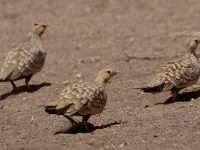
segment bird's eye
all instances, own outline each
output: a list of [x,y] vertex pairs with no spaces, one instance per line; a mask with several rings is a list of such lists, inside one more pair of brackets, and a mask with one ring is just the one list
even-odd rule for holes
[[199,40],[195,39],[195,42],[198,43],[198,41]]
[[106,72],[110,74],[111,72],[112,71],[108,71]]
[[33,25],[37,26],[39,24],[36,23]]
[[45,25],[41,25],[45,28],[47,26]]

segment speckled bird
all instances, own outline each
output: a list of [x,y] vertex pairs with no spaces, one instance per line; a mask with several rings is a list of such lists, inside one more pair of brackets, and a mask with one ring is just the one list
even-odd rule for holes
[[13,89],[17,88],[14,82],[14,81],[22,79],[25,79],[25,83],[27,87],[29,85],[28,84],[33,75],[42,70],[45,60],[46,53],[42,45],[41,37],[45,31],[48,25],[41,23],[37,23],[35,24],[34,24],[32,33],[30,41],[22,45],[18,46],[14,48],[9,51],[6,58],[5,59],[4,63],[0,72],[0,82],[11,82]]
[[90,82],[74,83],[68,86],[62,91],[58,100],[49,104],[45,107],[45,111],[50,114],[64,115],[67,119],[69,119],[73,126],[74,124],[78,125],[72,118],[71,116],[77,115],[78,116],[83,116],[82,122],[85,127],[86,130],[88,130],[87,122],[91,115],[99,114],[100,113],[104,110],[107,100],[107,96],[105,86],[106,88],[106,84],[110,79],[111,78],[118,73],[120,72],[118,71],[114,71],[111,69],[102,69],[98,74],[94,82]]
[[157,74],[155,78],[142,88],[138,88],[146,92],[155,93],[159,92],[168,91],[172,91],[173,96],[172,99],[174,101],[176,100],[178,92],[182,89],[192,85],[196,83],[198,81],[200,72],[200,65],[197,57],[196,52],[197,47],[200,42],[200,39],[196,38],[189,38],[186,44],[186,49],[185,54],[181,57],[177,59],[171,61],[166,64],[163,68],[163,72]]

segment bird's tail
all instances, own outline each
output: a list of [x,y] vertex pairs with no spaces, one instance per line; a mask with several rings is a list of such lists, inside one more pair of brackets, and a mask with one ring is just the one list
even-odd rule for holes
[[166,74],[160,73],[158,74],[157,74],[155,78],[149,82],[146,86],[138,88],[135,89],[139,89],[145,92],[150,93],[156,93],[168,90],[170,88],[171,88],[172,85],[171,84],[167,84],[165,83],[166,77],[164,75]]
[[0,82],[5,82],[7,81],[3,80],[0,76]]
[[45,107],[45,111],[50,114],[54,114],[63,115],[67,109],[68,109],[69,105],[63,103],[62,105],[62,103],[58,104],[57,102],[54,102],[45,106],[43,107]]
[[45,106],[45,111],[50,114],[57,114],[57,112],[56,107],[52,106]]
[[151,93],[157,93],[163,91],[163,86],[165,85],[162,84],[157,86],[151,87],[143,87],[135,88],[133,89],[138,89],[144,91],[142,92]]

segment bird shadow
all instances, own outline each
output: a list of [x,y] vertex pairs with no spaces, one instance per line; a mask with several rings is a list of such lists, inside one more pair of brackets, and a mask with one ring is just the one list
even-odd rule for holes
[[96,130],[105,129],[103,128],[108,128],[115,125],[123,124],[126,122],[116,122],[105,124],[106,125],[95,126],[91,123],[88,122],[87,124],[89,128],[88,130],[83,129],[85,128],[80,128],[81,125],[82,126],[80,122],[79,124],[80,126],[74,126],[66,130],[58,131],[54,134],[71,134],[86,133],[91,133],[95,131]]
[[166,105],[171,104],[177,102],[187,102],[192,100],[190,99],[195,99],[199,97],[200,97],[200,89],[198,89],[198,90],[190,92],[184,92],[180,94],[177,95],[177,100],[175,101],[171,98],[173,97],[169,97],[164,103],[157,103],[154,105],[162,105],[160,104]]
[[4,100],[8,97],[14,95],[21,94],[19,93],[26,92],[31,93],[37,91],[43,87],[47,86],[51,86],[51,83],[45,82],[42,83],[38,85],[29,85],[27,88],[26,85],[20,86],[16,88],[18,89],[14,90],[10,91],[11,92],[4,93],[4,94],[0,96],[0,101]]

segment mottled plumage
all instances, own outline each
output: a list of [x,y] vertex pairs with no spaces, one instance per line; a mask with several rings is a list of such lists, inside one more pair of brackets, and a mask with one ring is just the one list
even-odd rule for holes
[[200,66],[195,52],[197,47],[200,42],[200,40],[196,38],[189,38],[187,43],[186,46],[186,53],[181,58],[174,60],[173,60],[168,63],[163,67],[164,69],[162,73],[157,74],[155,78],[151,81],[144,87],[139,89],[141,89],[145,92],[150,92],[154,93],[171,90],[173,94],[173,100],[176,100],[176,96],[179,90],[192,85],[196,83],[198,81],[200,72]]
[[41,37],[45,30],[47,26],[48,25],[42,24],[34,24],[32,35],[30,41],[24,44],[14,48],[9,51],[2,67],[0,74],[0,82],[6,82],[10,81],[15,90],[16,86],[13,81],[25,78],[25,82],[27,86],[29,84],[28,83],[33,75],[41,70],[43,67],[45,60],[46,53],[42,46],[42,44]]
[[107,97],[105,88],[106,84],[112,76],[113,76],[118,73],[117,72],[110,69],[105,69],[100,71],[96,78],[95,82],[89,82],[75,83],[68,86],[60,95],[59,99],[56,101],[50,104],[45,107],[45,111],[49,113],[50,114],[54,114],[63,115],[67,117],[72,123],[76,123],[69,116],[77,115],[82,116],[83,116],[83,122],[86,128],[87,128],[87,123],[86,123],[90,116],[91,115],[99,114],[103,111],[107,101]]

